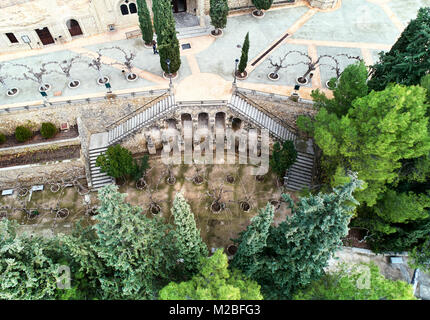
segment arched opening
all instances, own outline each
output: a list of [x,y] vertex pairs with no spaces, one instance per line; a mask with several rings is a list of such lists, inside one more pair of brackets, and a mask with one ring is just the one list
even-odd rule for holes
[[138,13],[137,12],[137,8],[135,3],[131,3],[129,4],[129,8],[130,14]]
[[242,120],[238,118],[233,118],[232,121],[232,127],[233,131],[236,131],[240,129],[242,124]]
[[184,123],[186,122],[190,122],[191,127],[192,125],[192,118],[191,114],[187,113],[183,113],[182,115],[181,113],[181,121],[183,129],[184,127]]
[[137,13],[137,7],[135,2],[130,2],[129,0],[125,0],[120,6],[120,8],[122,15],[135,14]]
[[204,128],[208,128],[209,124],[209,117],[208,113],[206,113],[202,112],[204,113],[199,113],[198,118],[198,127],[199,129]]
[[122,4],[120,7],[120,8],[122,15],[128,15],[129,13],[128,6],[126,4]]
[[71,19],[67,21],[66,24],[68,28],[69,32],[72,37],[82,35],[83,33],[79,24],[77,20],[73,19]]
[[218,128],[225,128],[225,120],[226,116],[224,112],[217,112],[215,116],[215,127]]
[[176,129],[176,120],[172,118],[166,120],[167,128],[170,129]]

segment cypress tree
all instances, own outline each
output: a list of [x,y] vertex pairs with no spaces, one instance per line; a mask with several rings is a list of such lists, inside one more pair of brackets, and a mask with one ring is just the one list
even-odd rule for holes
[[242,48],[242,52],[238,68],[239,73],[241,74],[245,71],[248,61],[249,42],[249,31],[246,35]]
[[260,16],[263,14],[261,10],[266,10],[270,9],[271,5],[273,4],[273,0],[252,0],[252,2],[256,8],[257,9],[257,13],[256,15]]
[[147,6],[146,0],[137,0],[138,14],[139,21],[139,25],[141,30],[143,40],[146,45],[150,45],[153,39],[153,29],[150,15],[149,10]]
[[173,74],[179,70],[181,63],[180,57],[179,42],[176,35],[175,21],[173,15],[171,2],[167,0],[153,0],[153,6],[152,6],[154,18],[154,26],[157,38],[161,68],[167,74],[169,70],[166,60],[170,59],[170,72]]

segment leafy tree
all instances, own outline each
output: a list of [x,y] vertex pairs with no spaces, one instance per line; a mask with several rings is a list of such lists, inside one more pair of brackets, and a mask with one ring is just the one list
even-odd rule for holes
[[27,141],[31,138],[33,134],[31,130],[29,128],[22,126],[18,126],[15,130],[15,137],[18,142],[23,142]]
[[141,161],[136,160],[132,160],[134,161],[133,169],[131,175],[134,181],[138,181],[140,179],[145,175],[146,171],[149,167],[149,162],[148,164],[149,158],[148,154],[147,156],[146,154],[144,157],[139,160]]
[[132,174],[135,170],[135,168],[131,152],[125,148],[118,144],[114,146],[109,146],[105,154],[98,156],[96,160],[96,166],[100,167],[100,171],[106,173],[110,176],[116,178],[123,178],[128,175]]
[[[261,285],[263,294],[266,299],[289,299],[299,289],[320,278],[330,258],[341,245],[341,240],[348,232],[348,224],[351,218],[352,204],[357,204],[351,193],[363,183],[351,175],[349,183],[338,189],[334,189],[333,193],[313,195],[303,198],[295,205],[290,197],[285,194],[281,195],[291,208],[292,216],[280,223],[278,227],[270,226],[268,236],[264,233],[265,227],[272,219],[267,211],[260,213],[260,219],[254,220],[245,232],[241,234],[237,240],[239,244],[238,252],[245,252],[232,260],[232,265],[244,272],[245,275],[256,281]],[[253,251],[247,248],[247,244],[257,238],[258,248]],[[249,231],[251,228],[256,230],[255,232]]]
[[47,139],[50,138],[52,138],[58,131],[57,127],[52,123],[48,122],[44,123],[42,123],[40,132],[43,137]]
[[210,9],[209,14],[211,19],[211,23],[215,28],[215,34],[220,34],[220,29],[222,29],[226,27],[227,21],[227,17],[229,9],[227,0],[210,0]]
[[180,56],[179,43],[176,34],[175,22],[172,11],[172,5],[170,0],[153,0],[152,8],[154,17],[154,26],[157,36],[158,47],[161,67],[166,74],[169,70],[166,60],[170,59],[170,72],[173,74],[179,70],[181,63]]
[[322,108],[315,117],[315,126],[314,135],[316,143],[334,165],[335,170],[332,177],[331,184],[335,186],[344,178],[345,168],[358,172],[359,178],[365,181],[365,189],[357,193],[357,200],[366,202],[368,206],[372,206],[376,203],[377,199],[387,188],[386,183],[392,183],[397,179],[401,161],[427,155],[430,149],[430,138],[427,127],[428,123],[425,89],[417,86],[410,86],[392,85],[379,92],[372,92],[368,95],[354,100],[348,114],[340,119],[334,114],[328,113],[326,109]]
[[427,235],[425,242],[421,245],[414,248],[410,254],[410,266],[414,268],[419,268],[423,271],[428,273],[429,271],[430,273],[430,237],[428,236]]
[[421,80],[420,85],[427,90],[427,103],[430,104],[430,74],[428,74],[421,78]]
[[286,171],[293,165],[297,158],[297,152],[294,146],[294,141],[287,140],[282,143],[282,149],[278,141],[274,143],[273,149],[272,156],[269,161],[270,166],[275,173],[281,178],[285,176]]
[[331,99],[327,98],[325,94],[318,89],[312,91],[311,95],[316,105],[314,105],[317,109],[324,108],[331,114],[335,114],[339,117],[346,115],[348,111],[352,106],[352,102],[356,99],[366,96],[368,92],[367,79],[367,71],[366,67],[362,61],[347,66],[342,73],[338,81],[337,86],[333,88],[333,98]]
[[200,231],[197,229],[194,216],[189,205],[181,193],[177,193],[175,197],[171,211],[174,218],[174,223],[176,227],[175,233],[176,237],[176,242],[178,250],[178,256],[182,261],[186,274],[191,275],[197,272],[201,258],[207,256],[208,254],[207,246],[203,241],[200,235]]
[[248,32],[245,37],[244,43],[243,43],[241,56],[238,68],[238,70],[240,74],[244,73],[245,70],[248,62],[249,43],[249,32]]
[[137,3],[138,11],[139,24],[141,31],[143,40],[146,45],[150,45],[152,43],[153,37],[153,30],[152,23],[149,11],[147,5],[146,0],[137,0],[136,3]]
[[168,280],[174,278],[177,257],[172,232],[168,232],[172,227],[156,217],[148,218],[141,213],[141,208],[132,206],[124,202],[125,194],[117,193],[117,186],[109,185],[99,189],[100,208],[97,217],[98,223],[92,227],[97,235],[97,239],[93,247],[103,265],[111,269],[113,273],[108,276],[102,274],[100,279],[102,291],[107,299],[155,299],[158,290],[166,284]]
[[411,85],[419,85],[420,79],[430,71],[430,52],[429,48],[430,38],[430,6],[424,8],[420,8],[416,19],[411,20],[389,52],[385,53],[381,52],[379,62],[372,66],[371,78],[368,83],[370,89],[379,91],[384,89],[389,83],[393,82],[398,84]]
[[358,264],[353,264],[349,265],[343,264],[339,266],[338,270],[325,274],[321,279],[314,281],[304,289],[300,290],[294,297],[295,300],[416,300],[413,294],[412,286],[406,282],[399,280],[395,281],[385,278],[380,272],[378,267],[373,263],[367,264],[362,263]]
[[206,258],[202,258],[201,266],[198,274],[188,281],[179,283],[171,282],[160,291],[160,299],[163,300],[262,300],[262,296],[260,292],[260,286],[255,282],[244,277],[238,270],[228,271],[228,261],[227,257],[220,248],[210,257]]
[[252,0],[252,2],[256,8],[257,9],[257,13],[256,15],[260,16],[264,13],[260,10],[266,10],[270,9],[271,5],[273,4],[273,0]]

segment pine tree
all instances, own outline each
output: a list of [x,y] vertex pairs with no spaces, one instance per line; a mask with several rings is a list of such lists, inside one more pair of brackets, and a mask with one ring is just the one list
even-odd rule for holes
[[154,17],[154,26],[156,33],[161,67],[164,72],[168,74],[169,70],[166,60],[170,59],[170,72],[173,74],[179,70],[181,63],[180,57],[179,42],[176,35],[175,21],[173,15],[171,2],[168,0],[153,0],[152,8]]
[[225,28],[227,23],[227,17],[229,8],[228,5],[228,1],[226,0],[210,0],[210,10],[209,12],[211,20],[211,24],[215,27],[215,33],[217,36],[220,32],[219,28],[220,29]]
[[[349,183],[338,189],[334,189],[332,193],[313,195],[300,199],[298,204],[294,205],[293,200],[284,193],[283,198],[290,206],[292,213],[292,217],[287,217],[285,221],[281,222],[278,227],[269,226],[269,236],[264,235],[265,226],[274,219],[268,214],[255,221],[248,227],[246,232],[241,234],[238,240],[240,250],[246,253],[234,258],[232,265],[244,272],[245,275],[258,282],[262,287],[262,292],[265,299],[289,299],[298,289],[308,285],[311,281],[319,279],[323,274],[323,270],[327,265],[328,261],[341,244],[341,238],[348,234],[348,224],[351,218],[352,204],[357,204],[351,193],[357,188],[361,186],[362,182],[351,176]],[[246,248],[252,244],[254,238],[259,239],[257,247],[265,246],[255,252]],[[252,229],[256,231],[248,231]]]
[[200,235],[200,231],[197,229],[194,216],[189,205],[181,193],[177,193],[175,197],[171,211],[174,218],[174,223],[176,227],[175,233],[179,259],[182,259],[184,268],[187,275],[193,275],[198,269],[200,261],[202,257],[207,257],[208,253],[207,247]]
[[139,25],[141,30],[143,40],[146,45],[150,45],[152,43],[153,37],[153,30],[151,18],[148,7],[147,6],[146,0],[137,0],[138,14],[139,21]]
[[246,35],[242,48],[242,52],[238,68],[238,70],[240,74],[244,73],[245,70],[248,62],[249,42],[249,31]]

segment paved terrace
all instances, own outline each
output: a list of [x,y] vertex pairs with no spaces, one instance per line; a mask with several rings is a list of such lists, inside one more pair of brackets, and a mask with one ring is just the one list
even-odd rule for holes
[[[378,58],[378,52],[389,50],[410,19],[415,18],[418,8],[430,5],[430,0],[340,0],[336,8],[324,11],[309,7],[306,1],[299,0],[294,4],[277,6],[268,11],[263,19],[252,18],[250,11],[233,13],[229,16],[223,37],[216,39],[210,36],[197,37],[179,40],[181,45],[187,43],[191,45],[190,49],[181,50],[182,65],[177,78],[173,81],[177,100],[205,100],[209,99],[228,100],[231,94],[235,58],[239,58],[245,34],[249,31],[250,37],[249,61],[247,70],[249,74],[248,80],[238,81],[239,87],[286,95],[291,95],[296,78],[304,73],[306,67],[302,65],[294,66],[280,71],[280,81],[274,82],[268,79],[267,74],[271,71],[268,57],[278,57],[290,50],[299,50],[308,54],[315,59],[322,54],[347,54],[362,57],[367,65],[375,63]],[[134,51],[138,55],[134,61],[134,71],[140,78],[134,82],[127,82],[121,73],[122,66],[103,66],[103,73],[110,77],[113,93],[140,90],[153,90],[168,87],[168,81],[162,78],[158,55],[153,55],[152,50],[144,48],[141,38],[126,39],[125,33],[137,28],[129,28],[114,32],[78,39],[66,44],[0,55],[0,61],[7,61],[24,64],[35,67],[46,61],[61,61],[79,53],[89,60],[98,49],[118,46],[126,50]],[[47,75],[45,80],[54,86],[48,93],[48,98],[54,100],[100,96],[107,92],[105,88],[96,84],[97,72],[83,64],[77,64],[72,68],[71,75],[81,81],[80,88],[69,89],[63,76],[55,74]],[[7,97],[3,90],[0,100],[0,108],[37,104],[42,101],[35,82],[7,80],[9,85],[14,85],[20,89],[20,93],[14,97]],[[317,88],[325,89],[324,82],[334,76],[334,71],[324,65],[315,70],[311,83],[300,88],[302,98],[309,99],[311,90]],[[105,50],[102,61],[107,63],[122,62],[122,54],[113,50]],[[22,76],[23,68],[8,68],[7,73],[16,76]],[[254,61],[275,44],[277,44],[270,52],[256,63]],[[346,59],[339,59],[342,68],[353,61]],[[291,55],[287,63],[297,62],[300,57]],[[54,97],[54,93],[61,94]]]

